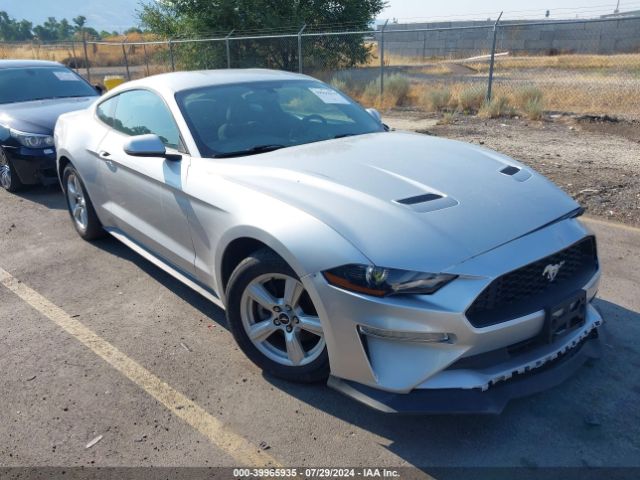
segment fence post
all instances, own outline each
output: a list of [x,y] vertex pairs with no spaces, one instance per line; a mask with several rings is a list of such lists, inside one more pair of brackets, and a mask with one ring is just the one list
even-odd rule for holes
[[75,47],[75,41],[72,40],[71,42],[71,46],[73,58],[74,68],[77,71],[75,72],[79,72],[79,68],[78,61],[76,54]]
[[85,60],[85,64],[87,79],[90,84],[91,80],[91,75],[89,61],[87,47],[86,33],[83,29],[82,35],[83,41],[84,56]]
[[173,46],[172,39],[169,39],[168,42],[170,56],[171,68],[172,72],[175,72],[175,64]]
[[225,37],[225,43],[227,62],[227,68],[230,69],[231,67],[230,45],[230,38],[233,34],[235,31],[235,29],[232,29]]
[[387,19],[384,24],[381,30],[380,37],[380,102],[382,103],[384,91],[384,33],[387,26],[389,20]]
[[145,61],[146,71],[146,75],[148,76],[150,75],[149,66],[148,56],[146,47],[146,43],[143,43],[144,61]]
[[303,68],[303,62],[302,41],[302,34],[305,29],[307,25],[306,26],[306,22],[302,27],[298,33],[298,72],[302,74]]
[[122,47],[123,56],[125,64],[127,79],[129,82],[131,79],[129,67],[128,58],[125,46],[126,41],[126,37],[121,45]]
[[498,29],[498,25],[503,14],[502,11],[494,24],[493,30],[493,34],[491,55],[489,72],[488,85],[486,99],[487,103],[491,101],[492,95],[493,78],[496,46],[497,34]]

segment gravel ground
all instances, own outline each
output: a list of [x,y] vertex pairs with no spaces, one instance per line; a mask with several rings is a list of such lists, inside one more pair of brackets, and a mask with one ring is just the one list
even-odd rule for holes
[[589,214],[633,225],[640,226],[640,122],[604,121],[597,119],[580,119],[564,116],[542,121],[531,121],[519,118],[507,119],[483,120],[476,117],[457,117],[452,124],[437,124],[437,120],[413,111],[394,111],[385,115],[385,121],[396,128],[407,129],[483,145],[508,155],[528,165],[548,177],[583,205]]

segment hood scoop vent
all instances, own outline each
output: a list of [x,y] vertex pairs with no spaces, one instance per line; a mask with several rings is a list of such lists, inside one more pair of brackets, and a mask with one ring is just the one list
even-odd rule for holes
[[508,165],[499,171],[504,175],[512,177],[515,181],[524,182],[532,176],[530,172],[524,169],[512,165]]
[[458,205],[458,201],[450,197],[441,194],[433,193],[427,193],[419,195],[405,198],[393,202],[409,208],[417,212],[422,213],[430,212]]
[[414,205],[418,204],[432,201],[437,200],[443,198],[443,196],[433,193],[424,194],[412,197],[404,198],[395,202],[405,205]]
[[512,176],[519,172],[520,170],[519,168],[512,166],[507,166],[501,170],[499,171],[502,173],[509,176]]

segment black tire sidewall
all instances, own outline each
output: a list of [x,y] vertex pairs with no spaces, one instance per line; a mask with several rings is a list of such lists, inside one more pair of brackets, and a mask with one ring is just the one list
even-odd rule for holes
[[298,277],[288,264],[280,257],[270,250],[261,250],[241,262],[231,275],[226,291],[227,306],[226,313],[229,328],[240,348],[251,361],[267,372],[277,377],[292,381],[304,383],[311,383],[326,380],[330,372],[328,355],[326,345],[320,356],[311,363],[301,366],[290,366],[282,365],[268,358],[259,351],[249,338],[242,323],[242,319],[240,313],[242,296],[246,288],[252,280],[261,275],[274,273],[287,275],[297,279]]
[[0,153],[5,159],[9,168],[11,176],[11,184],[6,190],[10,192],[16,192],[24,188],[24,185],[20,179],[16,170],[11,160],[2,147],[0,147]]
[[[73,225],[78,234],[85,240],[91,240],[102,237],[105,233],[99,220],[85,186],[83,181],[76,169],[70,164],[65,167],[63,173],[62,180],[63,191],[68,212],[70,216]],[[87,210],[87,228],[84,230],[79,227],[72,214],[67,193],[67,185],[68,177],[72,174],[74,174],[78,180],[82,189],[85,201],[85,206]]]

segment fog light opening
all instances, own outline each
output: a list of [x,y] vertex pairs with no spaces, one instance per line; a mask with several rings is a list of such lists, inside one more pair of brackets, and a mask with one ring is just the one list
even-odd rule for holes
[[383,339],[409,342],[432,343],[453,343],[455,337],[453,334],[441,332],[413,332],[389,330],[369,326],[359,325],[357,330],[364,335]]

